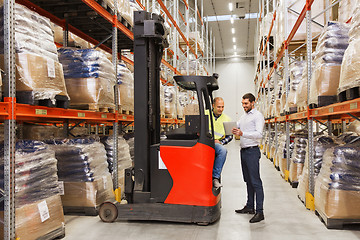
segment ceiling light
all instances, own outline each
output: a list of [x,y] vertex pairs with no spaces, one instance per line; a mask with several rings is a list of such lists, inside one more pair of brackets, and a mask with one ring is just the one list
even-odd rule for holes
[[237,52],[234,52],[234,55],[237,56]]
[[233,11],[233,7],[232,3],[229,3],[229,10],[232,11]]
[[234,23],[234,19],[231,15],[230,21],[232,25]]
[[235,32],[235,28],[232,28],[231,31],[233,35]]
[[234,36],[233,39],[232,39],[234,43],[236,42],[236,38]]
[[233,46],[234,50],[236,50],[236,45]]

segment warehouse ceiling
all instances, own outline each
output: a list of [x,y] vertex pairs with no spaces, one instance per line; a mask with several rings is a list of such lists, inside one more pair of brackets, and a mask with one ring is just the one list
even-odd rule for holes
[[[212,31],[215,37],[216,57],[219,58],[230,58],[235,57],[250,58],[254,58],[254,46],[257,23],[256,14],[250,14],[259,12],[259,0],[203,0],[204,8],[204,16],[211,16],[209,20],[209,27]],[[197,0],[199,8],[201,5],[201,0]],[[233,23],[231,23],[230,17],[231,15],[234,19]],[[232,3],[232,11],[230,11],[229,4]],[[232,28],[234,28],[235,33],[232,33]],[[234,48],[235,45],[236,51]]]

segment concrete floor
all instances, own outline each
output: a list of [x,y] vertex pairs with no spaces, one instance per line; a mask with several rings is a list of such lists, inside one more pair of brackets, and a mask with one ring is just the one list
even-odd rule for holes
[[242,215],[234,213],[234,210],[242,207],[246,201],[246,189],[243,181],[240,167],[238,142],[233,141],[227,147],[229,152],[222,176],[222,182],[224,186],[222,192],[222,212],[221,219],[217,222],[208,226],[200,226],[193,224],[185,224],[161,222],[127,222],[103,223],[98,217],[76,216],[65,216],[66,226],[66,240],[74,239],[79,240],[100,239],[143,240],[191,240],[225,240],[240,239],[269,240],[316,239],[337,240],[360,239],[360,227],[347,230],[328,230],[314,213],[307,210],[297,197],[296,189],[292,189],[280,176],[270,161],[263,156],[261,160],[261,174],[264,186],[265,196],[264,212],[266,220],[255,224],[249,224],[250,215]]

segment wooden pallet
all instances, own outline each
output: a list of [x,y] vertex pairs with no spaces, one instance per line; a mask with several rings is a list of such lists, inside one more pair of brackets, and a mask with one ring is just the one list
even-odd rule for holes
[[134,115],[134,112],[130,110],[124,109],[123,110],[120,106],[119,108],[119,113],[122,114],[130,115]]
[[329,218],[323,213],[317,209],[316,208],[315,213],[325,225],[328,229],[345,229],[346,227],[350,227],[350,225],[356,225],[355,229],[359,229],[360,219],[339,219]]
[[300,112],[307,111],[307,106],[305,105],[303,106],[297,106],[297,112]]
[[356,87],[350,88],[339,93],[337,97],[338,102],[342,102],[355,99],[360,97],[360,86]]
[[298,181],[294,182],[296,181],[293,182],[289,180],[289,184],[290,184],[292,188],[297,188],[299,183]]
[[67,96],[60,95],[56,95],[54,101],[50,99],[43,99],[39,100],[35,99],[33,91],[17,91],[16,94],[16,102],[22,104],[26,104],[38,106],[53,107],[62,108],[67,109],[69,106],[69,100]]
[[313,103],[309,105],[309,108],[312,109],[319,107],[328,106],[328,105],[333,104],[337,102],[337,96],[335,95],[331,95],[333,96],[318,96],[318,102],[317,104]]
[[81,215],[92,216],[96,216],[98,215],[99,207],[80,207],[76,206],[76,207],[67,206],[63,206],[64,214],[71,215]]
[[36,239],[39,240],[43,240],[56,239],[60,239],[65,237],[65,227],[61,227],[45,235],[38,238]]

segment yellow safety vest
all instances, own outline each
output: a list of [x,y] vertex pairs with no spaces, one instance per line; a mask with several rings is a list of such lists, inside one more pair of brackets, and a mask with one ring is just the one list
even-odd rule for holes
[[[219,118],[218,117],[216,121],[212,113],[212,115],[211,115],[213,119],[214,127],[214,135],[215,140],[219,140],[223,138],[225,135],[225,130],[223,124],[223,122],[230,122],[231,120],[231,118],[226,115],[227,114],[222,113]],[[211,123],[209,118],[209,129],[211,132]]]

